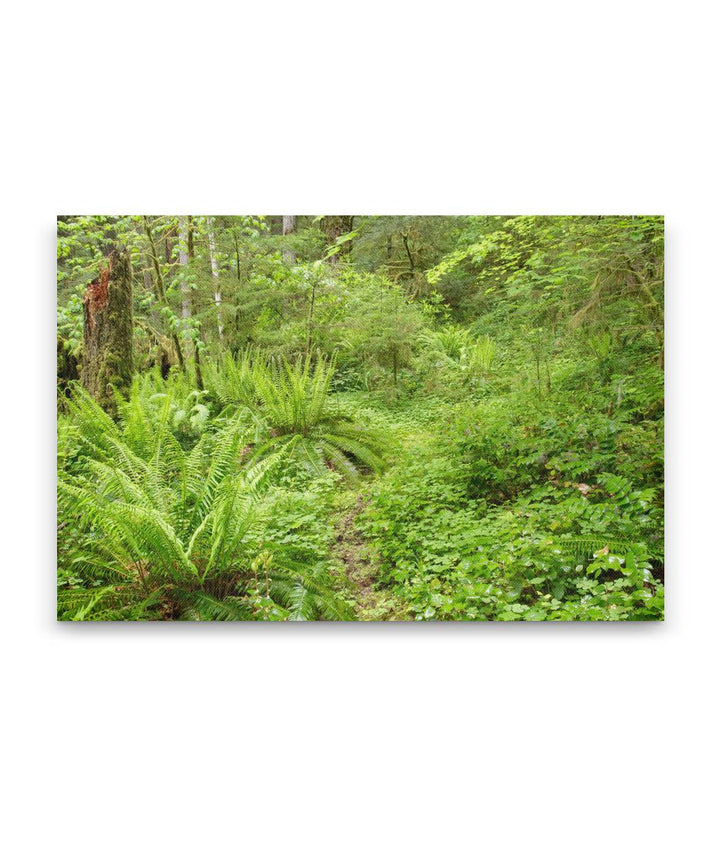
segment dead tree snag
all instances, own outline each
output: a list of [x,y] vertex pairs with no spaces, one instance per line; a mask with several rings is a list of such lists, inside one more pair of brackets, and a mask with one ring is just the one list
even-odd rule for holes
[[115,401],[113,391],[127,392],[131,382],[133,370],[133,310],[132,275],[128,252],[123,249],[112,249],[95,280],[88,284],[84,298],[84,337],[81,374],[81,382],[91,395],[109,412],[115,413]]

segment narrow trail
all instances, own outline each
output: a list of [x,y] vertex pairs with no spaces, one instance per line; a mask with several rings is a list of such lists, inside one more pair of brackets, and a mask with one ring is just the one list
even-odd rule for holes
[[362,621],[385,620],[404,620],[408,617],[402,608],[389,593],[380,591],[376,587],[377,571],[371,549],[356,524],[356,518],[368,503],[365,495],[361,492],[355,496],[351,506],[342,512],[336,523],[336,534],[333,554],[339,566],[339,572],[347,582],[350,596],[356,604],[356,619]]

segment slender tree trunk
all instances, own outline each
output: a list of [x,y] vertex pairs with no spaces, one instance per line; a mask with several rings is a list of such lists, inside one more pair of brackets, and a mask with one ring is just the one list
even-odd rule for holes
[[[297,217],[294,215],[283,215],[283,236],[296,233]],[[294,250],[288,248],[283,250],[283,257],[286,262],[295,263],[296,259],[296,254]]]
[[408,236],[404,232],[401,236],[407,256],[409,261],[410,267],[410,275],[414,274],[415,268],[415,262],[410,249],[409,245]]
[[178,260],[181,267],[181,312],[183,320],[191,317],[191,291],[189,283],[187,281],[187,267],[189,263],[189,255],[188,251],[189,237],[189,219],[186,215],[179,218],[179,247]]
[[[201,359],[200,355],[199,342],[201,335],[201,329],[193,327],[192,330],[193,352],[193,357],[196,387],[200,390],[204,389],[204,385],[201,370]],[[194,258],[194,226],[191,215],[187,219],[187,257],[186,264],[189,264]],[[190,315],[197,315],[197,291],[190,288]]]
[[235,252],[236,260],[236,271],[238,283],[242,281],[240,265],[240,259],[239,244],[238,237],[233,230],[233,236]]
[[[219,277],[219,270],[217,261],[215,240],[214,233],[212,226],[212,218],[208,217],[208,232],[209,254],[214,291],[214,300],[216,305],[218,334],[220,343],[222,344],[224,328],[222,322],[222,296]],[[237,259],[239,268],[239,253]]]
[[148,242],[150,250],[150,256],[155,275],[156,282],[155,297],[160,302],[165,302],[164,287],[164,283],[159,261],[149,221],[147,217],[143,215],[143,223],[144,229]]
[[[165,293],[164,282],[160,265],[149,221],[147,216],[143,216],[143,223],[146,236],[148,240],[157,285],[156,294],[156,298],[163,306],[168,307],[168,301]],[[184,368],[184,359],[177,333],[171,329],[171,336],[175,350],[179,366]]]
[[133,369],[133,303],[132,274],[128,251],[123,248],[114,248],[110,253],[98,276],[87,285],[83,303],[84,315],[84,337],[81,376],[81,382],[91,395],[109,412],[115,415],[116,405],[113,390],[123,393],[127,392],[131,384]]

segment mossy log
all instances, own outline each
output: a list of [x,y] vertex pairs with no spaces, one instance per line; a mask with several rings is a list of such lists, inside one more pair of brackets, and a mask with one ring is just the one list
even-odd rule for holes
[[110,413],[115,413],[116,405],[113,390],[126,393],[131,383],[133,371],[133,307],[132,274],[128,253],[122,249],[112,249],[98,276],[87,286],[84,301],[84,340],[81,373],[81,382],[91,395]]

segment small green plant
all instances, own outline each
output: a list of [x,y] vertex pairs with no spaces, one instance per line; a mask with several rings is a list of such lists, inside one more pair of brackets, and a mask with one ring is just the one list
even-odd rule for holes
[[470,342],[462,349],[461,356],[461,364],[471,378],[485,378],[490,373],[497,351],[496,343],[487,335],[482,335],[475,341]]
[[461,359],[464,349],[466,349],[470,341],[469,332],[465,329],[449,325],[439,329],[423,333],[422,338],[423,342],[430,348],[439,352],[454,360],[458,361]]
[[335,364],[319,355],[314,361],[309,357],[295,361],[258,362],[253,368],[253,384],[257,403],[253,407],[266,426],[269,437],[255,448],[256,460],[278,452],[301,463],[319,475],[326,465],[334,468],[353,481],[358,477],[358,464],[379,472],[383,468],[382,453],[388,442],[379,433],[358,425],[331,401],[330,388]]
[[604,331],[588,335],[586,340],[587,346],[596,358],[599,372],[602,380],[605,382],[609,381],[615,367],[615,352],[616,346],[612,334],[607,331]]
[[235,358],[229,353],[225,353],[218,366],[212,365],[205,369],[205,380],[209,391],[210,397],[216,401],[220,407],[228,406],[235,407],[243,406],[250,407],[256,403],[257,399],[255,383],[255,376],[265,368],[267,360],[260,354],[250,349],[246,349],[238,354]]

